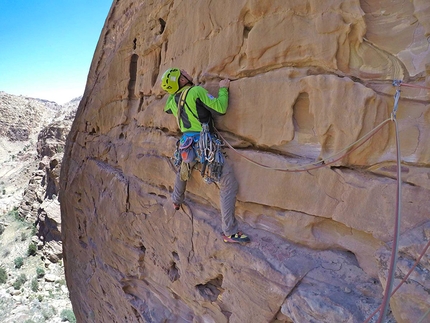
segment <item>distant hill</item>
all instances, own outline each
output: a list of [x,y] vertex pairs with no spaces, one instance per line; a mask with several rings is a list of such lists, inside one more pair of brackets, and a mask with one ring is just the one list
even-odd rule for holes
[[[54,323],[65,321],[61,317],[72,313],[64,278],[64,269],[61,261],[62,253],[60,227],[61,222],[58,198],[58,180],[66,138],[77,110],[81,97],[76,98],[63,105],[47,100],[18,96],[0,92],[0,247],[2,260],[0,272],[7,273],[0,282],[0,322],[41,322],[42,311],[45,320]],[[16,267],[16,259],[22,259],[23,265]],[[16,285],[21,281],[22,286],[17,289]],[[30,246],[33,251],[29,256]]]
[[60,105],[54,102],[46,100],[14,95],[0,91],[0,215],[5,213],[12,207],[19,204],[23,191],[27,184],[33,170],[36,165],[34,162],[37,157],[37,142],[40,131],[45,127],[55,120],[68,119],[73,119],[81,97],[76,98],[64,105]]

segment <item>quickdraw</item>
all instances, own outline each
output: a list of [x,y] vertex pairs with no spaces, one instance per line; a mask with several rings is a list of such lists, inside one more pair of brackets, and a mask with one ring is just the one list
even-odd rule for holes
[[216,135],[212,134],[209,129],[209,124],[206,123],[202,124],[202,129],[198,143],[198,147],[197,151],[199,156],[200,162],[202,165],[201,174],[204,179],[206,183],[210,183],[219,181],[222,173],[222,169],[224,162],[224,158],[223,154],[221,150],[222,144],[221,140],[216,137]]
[[201,175],[206,183],[218,182],[221,178],[223,165],[225,160],[222,151],[223,142],[214,134],[210,132],[208,123],[204,123],[202,126],[202,131],[191,137],[183,138],[177,141],[176,148],[173,158],[176,167],[180,167],[185,161],[182,153],[181,146],[185,143],[186,139],[192,138],[195,151],[197,155],[196,160],[202,164]]

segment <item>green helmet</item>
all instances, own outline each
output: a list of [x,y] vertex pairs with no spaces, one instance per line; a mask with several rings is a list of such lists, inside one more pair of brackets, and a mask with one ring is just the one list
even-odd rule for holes
[[180,69],[176,68],[171,68],[167,70],[166,70],[162,76],[161,81],[161,87],[166,91],[171,94],[172,94],[176,93],[179,89],[179,77],[181,76],[181,72]]

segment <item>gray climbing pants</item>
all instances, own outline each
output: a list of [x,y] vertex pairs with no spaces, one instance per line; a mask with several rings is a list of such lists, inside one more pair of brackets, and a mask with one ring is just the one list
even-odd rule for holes
[[[238,225],[235,216],[235,209],[236,197],[238,190],[238,183],[234,174],[234,171],[230,163],[225,159],[220,180],[219,179],[220,195],[220,205],[221,211],[222,229],[225,235],[229,236],[238,232]],[[179,171],[176,176],[172,197],[173,203],[178,204],[182,204],[184,200],[187,182],[182,180]]]

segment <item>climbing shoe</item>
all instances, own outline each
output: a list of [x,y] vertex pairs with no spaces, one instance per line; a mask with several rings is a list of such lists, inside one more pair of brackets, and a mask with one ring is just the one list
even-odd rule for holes
[[182,204],[178,204],[174,203],[173,204],[175,210],[179,210],[181,205]]
[[249,237],[240,232],[237,233],[229,236],[227,236],[223,234],[223,238],[224,242],[229,243],[245,243],[250,242],[250,241]]

